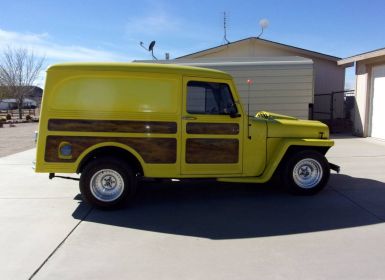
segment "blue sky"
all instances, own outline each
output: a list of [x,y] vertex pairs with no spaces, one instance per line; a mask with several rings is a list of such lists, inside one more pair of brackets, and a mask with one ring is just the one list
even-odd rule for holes
[[228,40],[233,41],[257,35],[260,31],[259,20],[265,18],[269,20],[269,26],[261,38],[341,57],[345,57],[372,50],[385,47],[385,1],[344,1],[340,0],[312,1],[293,0],[281,1],[270,0],[262,1],[164,1],[126,1],[114,0],[104,1],[78,0],[56,1],[30,0],[8,1],[0,0],[0,49],[7,45],[27,47],[46,57],[47,64],[65,61],[130,61],[136,59],[150,59],[151,55],[138,45],[141,40],[147,45],[151,40],[156,40],[155,54],[162,59],[165,52],[169,52],[172,58],[219,45],[223,43],[223,12],[226,11],[228,18]]

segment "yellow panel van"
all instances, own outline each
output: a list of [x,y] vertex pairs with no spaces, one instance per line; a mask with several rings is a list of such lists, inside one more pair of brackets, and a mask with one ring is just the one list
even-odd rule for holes
[[48,69],[42,104],[37,144],[35,171],[49,173],[52,179],[56,173],[80,173],[80,188],[83,198],[91,204],[104,208],[120,207],[134,194],[139,177],[152,178],[215,178],[220,181],[228,182],[263,183],[277,175],[289,191],[300,194],[314,194],[323,188],[328,180],[331,168],[337,170],[338,166],[328,163],[324,155],[334,143],[330,140],[328,127],[317,121],[301,120],[291,117],[265,112],[249,116],[242,106],[232,78],[229,74],[220,71],[185,66],[131,63],[73,63],[53,65]]

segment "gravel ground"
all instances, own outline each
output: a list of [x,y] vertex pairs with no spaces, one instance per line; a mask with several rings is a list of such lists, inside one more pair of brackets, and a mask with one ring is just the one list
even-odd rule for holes
[[34,133],[38,128],[38,123],[22,123],[18,124],[15,124],[15,127],[10,127],[9,124],[5,124],[3,128],[0,128],[0,157],[6,156],[12,154],[30,149],[34,147]]

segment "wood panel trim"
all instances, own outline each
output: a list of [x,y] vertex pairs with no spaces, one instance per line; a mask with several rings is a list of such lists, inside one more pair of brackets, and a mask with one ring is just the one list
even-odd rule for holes
[[[120,143],[128,146],[135,150],[143,159],[147,163],[160,163],[164,164],[169,163],[175,163],[176,161],[177,142],[175,138],[143,138],[109,137],[63,136],[48,136],[46,141],[45,160],[47,162],[75,162],[82,153],[87,149],[93,146],[101,143],[110,142]],[[59,158],[58,151],[61,142],[69,142],[72,146],[72,157],[68,159]]]
[[218,139],[196,138],[191,138],[186,140],[186,163],[197,164],[203,164],[226,163],[238,163],[239,155],[239,143],[238,139]]
[[50,119],[48,122],[48,130],[53,131],[66,131],[89,132],[115,132],[138,133],[152,133],[175,134],[177,131],[177,122],[149,121],[137,121],[115,120],[95,120],[73,119]]
[[209,123],[195,122],[191,122],[186,124],[186,132],[189,134],[200,134],[221,135],[235,135],[239,134],[239,124],[235,123]]

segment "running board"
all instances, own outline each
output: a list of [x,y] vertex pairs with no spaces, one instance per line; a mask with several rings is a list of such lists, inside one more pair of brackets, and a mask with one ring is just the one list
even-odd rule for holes
[[49,173],[49,179],[58,178],[67,179],[71,180],[80,181],[80,179],[78,178],[63,176],[58,176],[54,174],[56,173]]
[[217,178],[217,181],[221,182],[236,183],[252,183],[250,184],[259,183],[265,183],[267,182],[265,178],[263,177],[227,177],[229,178],[226,177],[222,178]]

